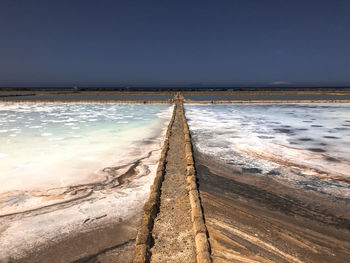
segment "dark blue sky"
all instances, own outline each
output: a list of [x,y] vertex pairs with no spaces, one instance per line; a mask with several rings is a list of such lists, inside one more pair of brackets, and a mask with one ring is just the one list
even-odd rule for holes
[[350,85],[350,1],[346,0],[313,1],[283,0],[172,1],[127,1],[29,0],[0,0],[0,86],[67,85],[127,85],[154,84],[163,85],[194,84],[255,85],[287,82],[302,85]]

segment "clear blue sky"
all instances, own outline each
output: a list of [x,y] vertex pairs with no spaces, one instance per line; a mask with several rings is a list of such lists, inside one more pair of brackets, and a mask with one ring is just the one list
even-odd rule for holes
[[95,85],[142,84],[169,85],[181,83],[216,84],[228,85],[233,84],[280,84],[289,83],[330,85],[339,84],[350,85],[350,1],[342,0],[317,1],[309,0],[270,0],[154,1],[148,0],[136,1],[132,0],[126,1],[30,0],[0,0],[0,86],[67,85]]

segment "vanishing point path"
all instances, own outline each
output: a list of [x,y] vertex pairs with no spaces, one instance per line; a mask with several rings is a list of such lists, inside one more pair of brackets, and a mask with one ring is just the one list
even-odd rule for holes
[[183,122],[179,107],[177,107],[174,122],[172,126],[169,138],[169,147],[166,162],[166,166],[164,180],[162,184],[159,212],[155,220],[152,235],[154,240],[154,244],[151,250],[152,255],[151,262],[195,262],[195,253],[193,228],[191,220],[191,210],[188,193],[186,177],[186,165],[185,150],[184,129]]
[[204,223],[196,181],[191,145],[188,128],[183,108],[183,97],[176,95],[174,99],[175,103],[173,115],[168,128],[159,165],[154,183],[151,189],[150,197],[144,208],[144,213],[141,225],[136,241],[136,249],[134,263],[145,262],[211,262],[209,252],[209,247],[207,239],[207,232]]

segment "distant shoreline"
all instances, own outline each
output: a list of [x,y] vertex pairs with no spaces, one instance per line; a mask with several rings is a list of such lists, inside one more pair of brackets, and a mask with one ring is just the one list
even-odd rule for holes
[[[173,103],[173,97],[176,93],[175,90],[165,90],[161,91],[147,90],[132,90],[125,91],[119,90],[90,90],[86,91],[80,90],[14,90],[0,90],[0,103],[66,103],[70,102],[75,103],[113,103],[142,104],[169,104]],[[306,90],[298,89],[282,89],[277,88],[268,90],[261,89],[247,90],[249,89],[241,90],[237,89],[233,90],[202,90],[190,91],[192,90],[181,91],[184,97],[186,103],[211,103],[216,104],[257,103],[346,103],[350,102],[350,88],[345,89],[310,89]]]
[[139,91],[148,92],[192,92],[215,91],[233,92],[238,91],[303,91],[333,91],[335,90],[350,91],[350,86],[315,86],[311,87],[301,86],[286,86],[284,87],[276,86],[244,87],[222,87],[218,86],[218,87],[213,86],[203,87],[190,86],[186,87],[136,87],[87,87],[81,86],[83,87],[0,87],[0,91],[55,91],[69,91],[78,93],[82,91],[87,92],[93,91],[91,92],[101,91],[108,92],[112,91],[133,92],[141,92]]

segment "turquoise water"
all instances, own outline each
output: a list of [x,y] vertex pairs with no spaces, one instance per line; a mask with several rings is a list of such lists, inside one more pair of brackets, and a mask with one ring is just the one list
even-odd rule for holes
[[[0,104],[0,262],[7,262],[9,258],[20,258],[29,251],[48,244],[54,244],[65,236],[86,231],[92,231],[99,227],[125,221],[140,216],[155,176],[165,133],[174,107],[170,105],[116,104],[49,104],[45,103],[29,104]],[[127,180],[119,181],[119,177],[128,174]],[[131,167],[136,167],[129,173]]]
[[171,113],[170,105],[145,105],[87,104],[0,104],[0,142],[1,146],[0,153],[0,193],[13,190],[38,189],[50,187],[62,187],[88,179],[92,179],[103,167],[113,164],[123,157],[123,153],[131,142],[149,137],[160,132],[162,125],[168,120]]

